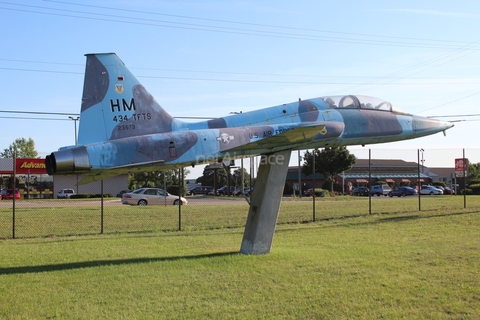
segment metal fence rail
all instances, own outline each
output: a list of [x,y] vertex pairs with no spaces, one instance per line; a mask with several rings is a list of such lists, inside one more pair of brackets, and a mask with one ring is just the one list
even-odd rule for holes
[[[181,213],[178,206],[136,206],[122,205],[119,199],[105,199],[102,207],[100,200],[43,200],[21,200],[16,202],[15,215],[13,215],[12,202],[4,201],[0,202],[0,239],[46,237],[146,232],[174,232],[180,230],[209,230],[227,228],[244,228],[248,211],[248,203],[240,198],[211,198],[196,196],[189,198],[189,204],[181,207]],[[338,196],[334,198],[309,198],[297,199],[285,198],[280,209],[278,224],[298,224],[324,220],[356,218],[369,215],[369,197]],[[417,200],[415,196],[402,198],[372,197],[372,214],[406,214],[418,212]],[[422,211],[432,211],[439,212],[451,210],[480,211],[480,198],[476,196],[468,196],[475,200],[467,209],[463,209],[463,196],[423,196]]]
[[[205,230],[244,227],[249,209],[247,201],[239,197],[227,197],[191,196],[187,197],[189,203],[185,206],[162,205],[141,207],[137,206],[122,205],[120,198],[68,199],[54,199],[53,188],[49,180],[31,175],[16,176],[16,186],[21,185],[22,195],[19,200],[0,200],[0,239],[105,234],[139,232],[172,232],[180,230]],[[338,196],[334,198],[300,198],[286,197],[282,203],[277,223],[281,224],[298,223],[363,216],[370,214],[377,214],[414,212],[420,210],[448,210],[452,208],[460,209],[466,207],[463,196],[455,196],[442,196],[433,198],[425,196],[420,209],[417,198],[413,196],[400,199],[384,197],[366,197]],[[418,161],[418,150],[389,150],[388,153],[392,159],[405,159],[422,164],[421,170],[428,170],[424,164],[432,159],[441,158],[453,168],[456,158],[463,158],[462,149],[448,150],[423,150],[421,161]],[[472,164],[480,162],[480,150],[466,150],[465,154]],[[10,187],[11,175],[2,173],[2,189]],[[0,173],[9,171],[1,165],[12,167],[12,159],[3,159],[0,163]],[[357,155],[357,158],[368,159],[368,149],[364,149],[365,155]],[[380,158],[378,150],[373,150],[371,158]],[[99,188],[88,192],[94,194],[101,194],[103,189]],[[106,180],[102,186],[111,189],[110,182]],[[474,203],[469,205],[469,210],[477,210]],[[349,208],[342,211],[338,208]]]

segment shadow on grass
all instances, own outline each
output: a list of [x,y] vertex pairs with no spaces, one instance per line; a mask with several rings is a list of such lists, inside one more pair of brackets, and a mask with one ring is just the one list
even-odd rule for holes
[[370,224],[386,223],[393,222],[399,222],[411,220],[415,220],[426,219],[446,217],[461,216],[469,214],[475,214],[479,212],[477,211],[458,212],[452,213],[451,213],[428,214],[428,211],[422,211],[427,213],[426,215],[422,215],[418,214],[402,216],[396,216],[382,217],[378,219],[375,221],[371,221]]
[[96,267],[109,266],[124,265],[155,262],[174,261],[185,259],[189,260],[235,255],[239,255],[239,252],[223,252],[221,253],[215,253],[198,255],[182,256],[147,258],[120,259],[112,260],[101,260],[77,262],[57,264],[33,266],[24,266],[4,268],[0,268],[0,275],[7,274],[23,274],[44,272],[48,272],[68,270],[85,268]]
[[[291,222],[279,223],[276,225],[289,225],[308,224],[319,222],[334,222],[334,224],[324,225],[326,224],[318,224],[318,228],[334,228],[347,226],[372,225],[385,223],[398,222],[435,218],[469,215],[470,214],[478,214],[479,210],[461,212],[433,214],[426,210],[421,212],[424,214],[411,214],[405,215],[404,213],[396,212],[367,215],[363,214],[355,215],[343,216],[332,218],[317,218],[316,222],[310,220],[298,222]],[[295,230],[287,227],[280,230],[276,230],[277,233],[291,230]],[[358,221],[355,219],[362,218],[367,218],[369,217],[374,218],[367,221],[362,220]]]

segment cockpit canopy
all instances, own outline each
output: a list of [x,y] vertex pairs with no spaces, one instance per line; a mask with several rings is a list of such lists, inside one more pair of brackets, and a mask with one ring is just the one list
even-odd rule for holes
[[392,112],[399,113],[407,114],[407,113],[393,106],[390,102],[377,98],[368,96],[356,95],[347,95],[345,96],[328,96],[320,97],[325,103],[329,108],[347,108],[368,109],[372,109]]

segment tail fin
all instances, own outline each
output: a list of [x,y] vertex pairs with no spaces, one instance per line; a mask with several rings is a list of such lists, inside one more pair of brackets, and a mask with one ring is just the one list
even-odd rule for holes
[[115,53],[104,53],[102,54],[86,54],[87,58],[79,127],[78,143],[82,145],[127,137],[172,131],[172,125],[175,120],[163,109],[132,74]]

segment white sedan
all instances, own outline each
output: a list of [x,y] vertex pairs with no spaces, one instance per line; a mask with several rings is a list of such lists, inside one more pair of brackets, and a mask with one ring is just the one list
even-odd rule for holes
[[436,188],[432,186],[422,186],[420,192],[420,194],[429,195],[441,195],[443,194],[443,190]]
[[135,205],[143,206],[150,205],[163,205],[167,204],[180,205],[178,204],[185,205],[188,203],[185,198],[170,194],[162,189],[158,188],[140,188],[129,193],[124,193],[122,196],[122,204]]

